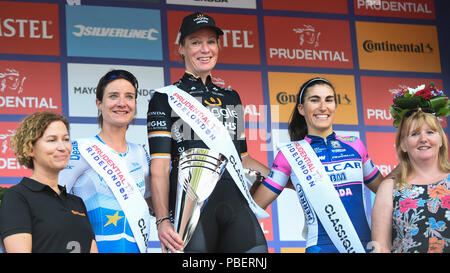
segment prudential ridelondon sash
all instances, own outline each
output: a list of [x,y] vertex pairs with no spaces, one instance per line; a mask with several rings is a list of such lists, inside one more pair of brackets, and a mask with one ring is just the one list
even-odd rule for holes
[[327,233],[339,252],[344,253],[364,253],[365,250],[343,205],[340,198],[322,164],[314,151],[307,141],[301,140],[302,141],[292,142],[280,148],[290,165],[294,174],[290,176],[295,188],[300,187],[303,191]]
[[250,207],[258,219],[269,217],[268,213],[256,204],[250,194],[248,188],[249,182],[245,176],[242,163],[230,136],[227,129],[224,126],[211,112],[191,95],[173,85],[154,90],[157,92],[163,93],[168,95],[168,102],[172,109],[183,121],[187,123],[208,147],[213,150],[226,156],[229,161],[226,168],[241,192],[246,199]]
[[150,216],[148,206],[129,171],[123,158],[114,153],[111,149],[96,139],[82,139],[78,140],[80,149],[79,150],[83,157],[96,172],[104,179],[116,198],[124,213],[141,253],[147,253],[150,225]]

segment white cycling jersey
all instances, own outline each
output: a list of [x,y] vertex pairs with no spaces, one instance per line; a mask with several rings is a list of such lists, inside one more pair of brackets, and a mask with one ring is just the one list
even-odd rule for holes
[[[96,237],[97,245],[99,252],[114,253],[118,252],[123,253],[138,253],[139,249],[127,220],[122,209],[107,184],[103,179],[87,162],[78,151],[78,142],[73,140],[72,144],[73,148],[69,164],[59,175],[59,184],[66,187],[67,192],[74,194],[82,198],[86,206],[89,218]],[[149,167],[150,159],[146,151],[142,145],[127,142],[127,153],[121,154],[114,152],[124,158],[131,175],[144,198],[150,197],[149,174]],[[98,141],[103,142],[98,136],[92,138],[93,142]]]

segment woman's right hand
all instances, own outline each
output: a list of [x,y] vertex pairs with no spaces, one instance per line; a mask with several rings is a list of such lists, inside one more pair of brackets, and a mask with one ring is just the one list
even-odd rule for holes
[[158,232],[158,237],[161,244],[161,248],[163,253],[167,253],[169,251],[173,253],[175,253],[183,250],[183,241],[181,237],[174,229],[174,228],[169,220],[165,220],[160,223],[157,228]]

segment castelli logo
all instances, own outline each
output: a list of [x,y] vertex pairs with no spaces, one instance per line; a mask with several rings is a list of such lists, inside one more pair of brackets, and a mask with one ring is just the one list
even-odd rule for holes
[[49,30],[48,26],[52,24],[52,21],[42,20],[24,19],[20,19],[8,18],[0,21],[0,37],[15,37],[35,39],[53,39],[54,35]]
[[58,4],[17,2],[7,1],[0,1],[0,53],[13,54],[26,54],[49,55],[57,56],[60,54],[59,31],[59,9]]

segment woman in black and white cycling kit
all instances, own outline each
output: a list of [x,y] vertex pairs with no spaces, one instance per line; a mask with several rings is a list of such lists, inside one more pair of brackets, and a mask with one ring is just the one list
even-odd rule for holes
[[[208,108],[218,119],[223,121],[233,140],[233,144],[241,157],[244,168],[256,169],[266,176],[270,170],[248,155],[245,134],[244,112],[240,98],[236,91],[220,87],[212,83],[211,72],[217,61],[219,50],[218,38],[224,33],[215,25],[214,19],[201,13],[195,13],[184,17],[181,29],[179,52],[184,60],[186,71],[182,78],[174,85],[197,98],[201,98],[202,104]],[[170,108],[166,94],[155,93],[150,102],[147,117],[147,121],[151,162],[151,188],[154,208],[158,225],[158,234],[163,252],[181,250],[183,243],[180,236],[175,232],[169,218],[174,209],[177,180],[178,159],[181,153],[191,148],[208,148],[204,142]],[[213,192],[207,200],[192,238],[184,249],[184,252],[267,252],[267,244],[256,217],[250,208],[246,200],[226,170]]]

